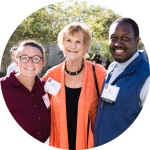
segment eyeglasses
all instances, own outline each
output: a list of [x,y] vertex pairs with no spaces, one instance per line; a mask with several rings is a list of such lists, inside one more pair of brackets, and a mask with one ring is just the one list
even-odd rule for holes
[[38,63],[42,60],[40,59],[43,59],[43,57],[37,56],[30,57],[28,56],[20,56],[20,59],[22,63],[27,63],[30,59],[31,58],[33,62],[37,64]]

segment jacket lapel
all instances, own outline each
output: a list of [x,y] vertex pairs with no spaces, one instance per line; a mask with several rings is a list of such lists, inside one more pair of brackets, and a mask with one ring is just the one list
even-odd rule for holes
[[[87,63],[84,59],[84,77],[82,85],[82,89],[80,95],[78,105],[78,109],[77,124],[77,130],[76,145],[76,149],[84,149],[86,145],[86,140],[85,140],[86,138],[84,133],[86,132],[84,131],[85,129],[87,134],[87,128],[85,128],[85,116],[84,118],[85,114],[84,115],[85,111],[85,92],[86,88],[85,84],[86,86],[87,72]],[[84,138],[84,142],[83,140]]]
[[61,84],[60,99],[59,105],[60,107],[60,147],[63,149],[69,149],[68,142],[68,136],[67,125],[66,110],[66,97],[65,90],[64,79],[65,63],[66,62],[64,62],[61,72]]

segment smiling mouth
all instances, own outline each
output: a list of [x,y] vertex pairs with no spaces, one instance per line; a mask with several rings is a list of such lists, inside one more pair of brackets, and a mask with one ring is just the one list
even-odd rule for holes
[[124,50],[115,50],[115,54],[118,55],[120,55],[124,53]]
[[33,71],[36,69],[34,68],[25,68],[26,70]]
[[117,48],[117,47],[112,50],[116,53],[114,54],[120,55],[118,54],[123,54],[125,50],[125,49],[121,47]]
[[72,51],[68,50],[68,52],[73,53],[77,53],[79,51]]
[[114,50],[119,53],[119,52],[123,52],[125,50]]

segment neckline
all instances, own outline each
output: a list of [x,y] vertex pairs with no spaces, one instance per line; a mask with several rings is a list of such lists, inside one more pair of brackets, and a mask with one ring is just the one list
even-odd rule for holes
[[71,88],[65,85],[66,88],[76,90],[77,89],[81,89],[83,87],[75,88]]
[[79,74],[82,70],[84,66],[84,63],[82,63],[82,65],[81,69],[75,72],[71,72],[66,69],[66,64],[65,67],[65,71],[70,75],[75,75]]

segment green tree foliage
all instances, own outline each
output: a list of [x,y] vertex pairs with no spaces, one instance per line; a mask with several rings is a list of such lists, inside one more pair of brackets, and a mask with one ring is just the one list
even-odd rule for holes
[[119,15],[114,13],[112,10],[104,8],[100,6],[96,6],[92,5],[91,7],[90,5],[90,12],[92,15],[93,16],[89,18],[90,27],[92,31],[93,36],[93,40],[96,41],[103,41],[108,39],[109,27],[113,21],[122,16]]
[[[28,17],[19,25],[11,36],[8,42],[5,50],[4,53],[3,62],[2,60],[3,66],[4,68],[7,68],[10,62],[10,58],[8,53],[11,47],[15,45],[21,41],[29,39],[35,40],[45,45],[46,55],[48,61],[48,52],[50,43],[56,43],[57,39],[57,36],[59,31],[57,27],[54,28],[53,26],[54,26],[55,20],[58,20],[58,16],[54,13],[55,7],[55,5],[52,5],[51,3],[51,5],[44,7],[35,12]],[[6,58],[6,54],[8,55]],[[6,67],[4,67],[4,65],[6,65]],[[54,16],[55,14],[55,18]],[[3,63],[4,62],[6,63]]]
[[[2,62],[4,70],[6,70],[6,69],[10,63],[10,58],[9,51],[11,47],[15,45],[19,42],[24,40],[31,39],[35,40],[44,45],[44,46],[46,50],[46,60],[48,60],[50,44],[53,43],[57,43],[57,37],[61,29],[65,27],[67,25],[72,22],[81,22],[88,25],[91,31],[93,36],[93,40],[92,51],[94,53],[96,48],[94,45],[94,43],[103,41],[108,39],[108,32],[110,24],[117,18],[121,16],[115,13],[111,10],[97,5],[88,5],[87,1],[81,0],[82,1],[74,0],[66,0],[66,1],[54,3],[44,7],[38,10],[29,16],[19,25],[11,36],[6,46],[4,53]],[[48,61],[47,62],[47,69],[48,67]],[[101,51],[100,48],[99,51]]]

